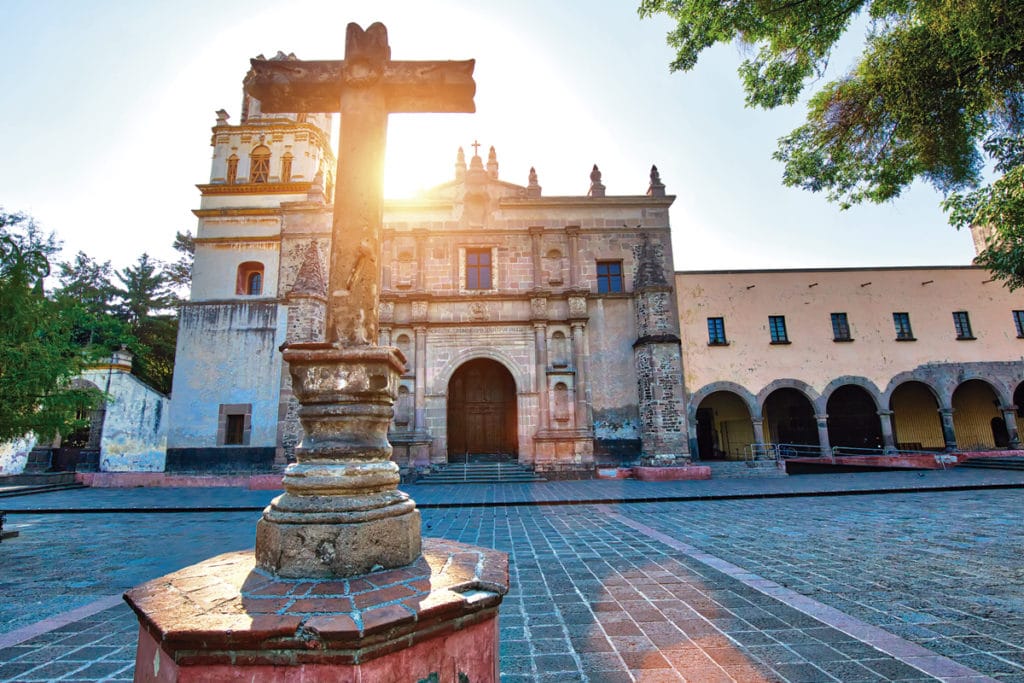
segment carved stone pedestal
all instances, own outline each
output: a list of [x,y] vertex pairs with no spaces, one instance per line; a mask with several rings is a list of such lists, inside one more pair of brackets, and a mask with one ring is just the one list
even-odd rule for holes
[[256,558],[260,566],[282,577],[310,577],[347,576],[410,564],[420,554],[420,516],[409,496],[398,490],[399,468],[392,461],[387,435],[405,357],[394,347],[337,348],[325,343],[293,344],[284,350],[284,359],[289,365],[293,390],[300,403],[299,418],[306,435],[283,479],[285,493],[271,502],[257,526]]
[[221,555],[134,588],[124,596],[141,621],[134,681],[172,683],[340,681],[405,681],[434,680],[443,683],[498,681],[498,607],[509,586],[506,554],[438,539],[425,539],[422,556],[407,567],[385,570],[347,579],[293,579],[277,577],[257,566],[252,551]]

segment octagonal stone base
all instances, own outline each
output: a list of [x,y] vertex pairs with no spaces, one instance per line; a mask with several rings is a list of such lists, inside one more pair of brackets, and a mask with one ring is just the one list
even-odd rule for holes
[[411,564],[421,553],[420,514],[417,509],[405,514],[349,524],[290,524],[261,519],[257,525],[256,558],[259,565],[282,577],[295,578],[344,577],[367,573],[377,568],[387,569]]
[[278,577],[256,566],[252,551],[225,554],[149,582],[127,592],[124,597],[140,619],[140,633],[134,681],[170,683],[344,681],[403,681],[434,680],[443,683],[498,681],[497,610],[509,586],[507,554],[445,540],[424,538],[423,556],[408,566],[344,579],[290,579]]

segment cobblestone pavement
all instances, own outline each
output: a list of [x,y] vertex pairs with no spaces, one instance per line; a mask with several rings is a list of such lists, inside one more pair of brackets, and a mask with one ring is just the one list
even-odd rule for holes
[[[914,657],[889,655],[840,629],[825,625],[791,605],[681,549],[687,544],[780,584],[922,646],[934,653],[932,671],[946,666],[949,681],[975,680],[938,655],[1002,681],[1024,683],[1024,562],[1019,555],[1024,533],[1019,522],[1024,490],[989,490],[907,494],[630,504],[427,509],[423,513],[425,533],[510,551],[513,588],[501,607],[502,679],[508,681],[904,681],[935,680],[913,665]],[[89,603],[214,554],[252,546],[256,513],[16,514],[7,522],[23,534],[0,546],[0,635]],[[131,680],[136,626],[129,609],[120,604],[0,650],[0,681]]]

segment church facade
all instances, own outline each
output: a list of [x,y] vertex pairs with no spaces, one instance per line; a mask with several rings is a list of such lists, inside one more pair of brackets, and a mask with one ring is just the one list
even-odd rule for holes
[[[585,196],[545,197],[532,169],[524,185],[501,180],[493,147],[485,160],[475,150],[469,161],[459,149],[452,179],[417,198],[385,204],[379,343],[398,346],[409,360],[401,381],[391,439],[400,465],[420,466],[485,457],[512,458],[549,473],[592,471],[596,462],[644,459],[684,463],[689,457],[668,211],[672,201],[653,168],[644,194],[615,196],[607,193],[595,165]],[[258,102],[247,97],[243,121],[231,126],[222,112],[214,129],[212,182],[202,185],[191,301],[182,307],[167,458],[168,470],[211,470],[286,463],[302,435],[279,347],[286,342],[322,339],[326,273],[331,237],[329,118],[260,114]]]
[[[1018,445],[1018,406],[1023,404],[1024,301],[974,267],[763,271],[674,272],[669,216],[672,200],[654,167],[632,195],[607,192],[595,165],[587,192],[578,196],[545,196],[533,168],[519,184],[502,178],[494,147],[481,156],[475,143],[469,157],[458,149],[451,179],[414,199],[385,202],[379,343],[400,347],[409,362],[401,379],[391,439],[398,464],[410,467],[487,458],[511,458],[553,475],[586,475],[599,465],[749,457],[779,444],[797,444],[828,453],[832,447],[947,449]],[[288,342],[323,339],[334,157],[329,145],[330,115],[263,115],[257,101],[246,96],[239,124],[219,111],[211,142],[214,150],[210,182],[202,185],[191,299],[182,309],[167,444],[167,471],[262,469],[286,464],[302,435],[279,347]]]

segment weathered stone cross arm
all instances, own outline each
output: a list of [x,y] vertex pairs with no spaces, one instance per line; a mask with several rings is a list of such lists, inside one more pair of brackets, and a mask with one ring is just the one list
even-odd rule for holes
[[339,106],[347,90],[373,87],[385,100],[385,110],[390,113],[436,112],[441,113],[473,113],[475,88],[473,76],[475,60],[453,61],[391,61],[385,26],[376,22],[364,32],[356,23],[348,25],[345,60],[329,60],[287,61],[251,59],[252,68],[244,82],[246,91],[261,102],[261,110],[269,113],[292,112],[322,113],[339,111]]

